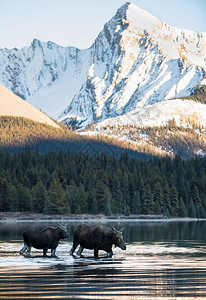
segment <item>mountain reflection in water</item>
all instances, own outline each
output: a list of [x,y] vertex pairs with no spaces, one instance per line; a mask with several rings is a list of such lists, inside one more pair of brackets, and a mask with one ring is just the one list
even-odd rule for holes
[[104,252],[100,252],[101,256],[97,261],[93,257],[93,251],[84,250],[85,258],[74,258],[68,255],[72,244],[72,235],[75,224],[68,225],[70,235],[69,240],[61,241],[57,249],[58,258],[42,258],[42,251],[32,249],[32,258],[26,258],[19,255],[19,251],[22,246],[21,232],[27,228],[36,227],[43,228],[46,224],[1,224],[0,229],[0,299],[27,299],[50,298],[63,299],[159,299],[206,299],[206,239],[205,235],[206,221],[199,222],[140,223],[112,224],[118,229],[125,226],[124,237],[127,243],[127,250],[123,251],[118,248],[114,248],[115,255],[110,259],[106,258]]

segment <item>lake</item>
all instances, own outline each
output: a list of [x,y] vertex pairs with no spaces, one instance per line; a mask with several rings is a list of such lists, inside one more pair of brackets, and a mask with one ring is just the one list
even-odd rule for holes
[[98,299],[206,299],[206,221],[175,221],[165,222],[125,222],[107,223],[119,229],[125,226],[124,237],[127,244],[127,251],[116,248],[112,249],[115,255],[111,258],[106,258],[105,253],[100,251],[100,258],[96,260],[93,257],[93,251],[84,250],[84,258],[74,258],[69,255],[69,251],[72,245],[72,238],[74,227],[79,223],[68,223],[69,239],[60,242],[56,253],[59,258],[42,257],[42,251],[32,248],[30,259],[19,255],[19,250],[23,247],[22,233],[25,229],[34,228],[43,228],[48,225],[57,225],[53,223],[0,223],[0,299]]

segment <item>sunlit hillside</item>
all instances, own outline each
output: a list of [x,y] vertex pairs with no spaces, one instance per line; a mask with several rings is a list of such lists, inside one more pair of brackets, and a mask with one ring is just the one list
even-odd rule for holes
[[5,116],[22,117],[41,123],[49,125],[58,129],[59,125],[46,115],[42,112],[37,109],[33,106],[20,98],[6,88],[2,85],[0,83],[0,116]]

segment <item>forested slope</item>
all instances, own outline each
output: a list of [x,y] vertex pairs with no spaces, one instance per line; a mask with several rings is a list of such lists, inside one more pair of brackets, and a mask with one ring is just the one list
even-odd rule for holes
[[0,151],[0,211],[20,211],[42,212],[46,214],[60,213],[90,213],[94,214],[101,213],[108,215],[112,213],[137,214],[164,214],[172,216],[206,217],[206,158],[196,157],[183,161],[178,154],[173,160],[168,157],[145,160],[129,159],[126,153],[118,159],[109,155],[105,154],[91,156],[86,153],[55,152],[51,151],[41,155],[38,151],[31,152],[27,148],[25,151],[12,154],[5,150]]

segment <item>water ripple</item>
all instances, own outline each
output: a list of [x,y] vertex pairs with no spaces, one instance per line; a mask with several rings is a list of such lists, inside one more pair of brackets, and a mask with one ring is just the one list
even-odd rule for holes
[[72,244],[66,241],[61,242],[57,249],[57,253],[58,258],[42,257],[42,251],[32,249],[32,258],[27,258],[19,255],[19,251],[22,246],[22,242],[15,240],[12,242],[0,242],[0,299],[50,299],[54,298],[59,299],[145,299],[206,299],[206,245],[197,241],[171,242],[164,243],[158,242],[154,243],[136,242],[127,245],[127,250],[123,251],[118,248],[114,248],[115,255],[110,259],[105,257],[105,253],[101,251],[99,259],[94,259],[93,255],[93,251],[85,250],[84,252],[85,258],[74,258],[68,254]]

